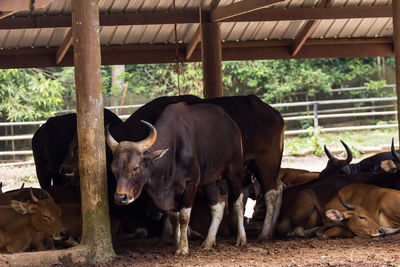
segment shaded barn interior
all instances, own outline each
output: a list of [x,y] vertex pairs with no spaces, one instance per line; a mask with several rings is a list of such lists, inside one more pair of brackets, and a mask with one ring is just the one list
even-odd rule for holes
[[[151,1],[106,0],[102,1],[58,0],[25,1],[21,0],[3,0],[0,4],[0,68],[75,66],[79,148],[87,153],[80,160],[82,192],[88,199],[82,198],[82,214],[95,213],[99,203],[106,195],[104,187],[105,176],[104,141],[102,119],[101,78],[98,71],[100,65],[157,63],[203,61],[204,97],[222,96],[222,79],[221,60],[238,60],[386,56],[396,56],[397,95],[400,89],[400,1],[380,0],[246,0],[239,1],[223,0],[193,1],[189,0]],[[83,243],[92,249],[97,245],[96,230],[104,230],[97,221],[83,216]],[[88,198],[97,198],[97,204]],[[94,143],[98,149],[92,149]],[[100,172],[91,172],[94,168]]]

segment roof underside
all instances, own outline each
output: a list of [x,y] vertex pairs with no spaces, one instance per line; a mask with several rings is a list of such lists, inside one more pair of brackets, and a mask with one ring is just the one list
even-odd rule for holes
[[[332,0],[327,8],[319,8],[320,0],[287,0],[266,8],[220,21],[224,60],[242,59],[293,58],[289,49],[310,19],[317,19],[316,24],[304,46],[296,57],[333,57],[393,55],[393,30],[390,0]],[[100,9],[100,34],[103,64],[156,63],[171,62],[176,59],[175,24],[176,23],[180,60],[184,60],[185,47],[192,39],[199,24],[198,0],[175,0],[175,9],[172,0],[101,0],[99,5]],[[20,67],[39,66],[55,66],[55,55],[66,37],[71,25],[71,4],[69,0],[55,0],[44,9],[16,13],[12,16],[0,19],[0,67]],[[59,66],[72,65],[72,49],[71,48]],[[202,11],[210,9],[213,0],[202,1]],[[228,6],[239,1],[221,0],[218,7]],[[199,47],[188,61],[200,61]],[[150,58],[146,53],[154,55],[161,54]],[[46,58],[39,60],[39,55]]]

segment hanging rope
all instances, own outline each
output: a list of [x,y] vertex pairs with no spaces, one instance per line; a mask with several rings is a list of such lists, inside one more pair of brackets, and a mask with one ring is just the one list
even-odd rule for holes
[[[179,53],[179,47],[177,33],[177,25],[176,20],[175,18],[174,26],[175,44],[176,44],[175,51],[176,53],[175,62],[172,66],[172,70],[177,74],[178,88],[178,95],[181,95],[180,84],[180,75],[183,74],[184,74],[183,66],[180,60]],[[173,0],[173,4],[174,14],[176,14],[176,7],[175,0]]]

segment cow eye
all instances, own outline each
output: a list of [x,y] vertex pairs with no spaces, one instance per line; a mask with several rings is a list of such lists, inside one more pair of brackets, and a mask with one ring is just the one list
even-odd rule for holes
[[139,167],[134,167],[133,170],[135,172],[139,170]]
[[50,217],[43,215],[42,216],[43,218],[47,220],[50,220]]
[[367,218],[362,216],[359,216],[359,219],[363,220],[367,220]]

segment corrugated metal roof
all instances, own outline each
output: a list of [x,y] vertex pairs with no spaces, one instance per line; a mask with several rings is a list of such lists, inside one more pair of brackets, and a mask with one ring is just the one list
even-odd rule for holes
[[[287,39],[294,39],[300,33],[307,21],[303,20],[282,21],[225,22],[220,23],[222,41],[229,41],[282,40]],[[329,19],[319,20],[311,35],[313,39],[332,38],[385,37],[393,36],[392,17],[381,18]],[[101,45],[107,45],[159,43],[175,43],[174,24],[150,25],[105,26],[101,27]],[[69,29],[68,27],[58,28],[23,29],[0,30],[0,49],[9,48],[42,47],[56,47],[60,46]],[[198,0],[175,0],[176,6],[174,10],[173,0],[101,0],[99,6],[101,14],[156,12],[165,12],[175,10],[198,10]],[[69,0],[56,0],[43,9],[30,12],[19,12],[14,16],[46,16],[71,15],[71,4]],[[329,7],[379,6],[386,6],[391,5],[391,0],[332,0]],[[319,4],[320,0],[289,0],[273,5],[271,9],[312,8]],[[178,43],[188,43],[199,25],[193,23],[177,25]],[[221,0],[218,7],[225,6],[240,1],[234,0]],[[208,10],[213,0],[201,1],[203,10]]]

